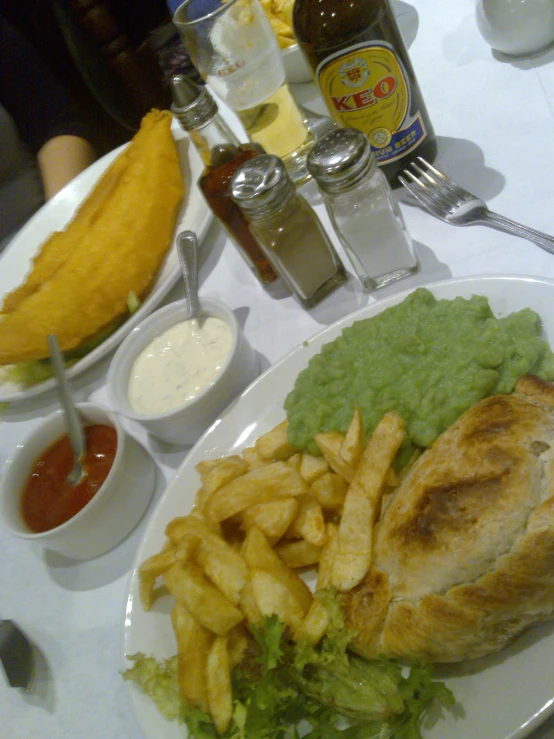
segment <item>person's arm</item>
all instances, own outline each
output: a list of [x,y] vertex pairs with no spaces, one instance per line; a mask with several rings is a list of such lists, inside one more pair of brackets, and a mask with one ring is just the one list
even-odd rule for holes
[[0,102],[12,117],[22,138],[36,157],[42,180],[45,199],[50,198],[73,177],[94,161],[95,155],[90,143],[88,127],[79,114],[67,92],[54,77],[35,49],[19,31],[8,23],[0,14]]
[[43,183],[44,195],[46,200],[52,197],[78,174],[95,161],[95,153],[88,140],[72,135],[59,135],[48,140],[38,151],[37,159]]

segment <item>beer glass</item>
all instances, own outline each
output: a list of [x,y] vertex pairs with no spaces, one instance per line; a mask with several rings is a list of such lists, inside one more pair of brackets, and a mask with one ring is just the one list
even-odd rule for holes
[[238,116],[251,140],[261,144],[266,151],[282,159],[292,180],[298,184],[310,178],[306,168],[306,157],[314,142],[313,136],[289,89],[278,43],[268,18],[257,0],[186,0],[176,9],[173,20],[191,58],[203,78],[211,88]]

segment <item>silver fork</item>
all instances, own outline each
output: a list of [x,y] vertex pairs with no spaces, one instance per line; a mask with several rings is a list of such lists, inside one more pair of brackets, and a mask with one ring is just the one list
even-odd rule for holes
[[413,162],[411,166],[418,176],[408,169],[403,170],[405,177],[399,176],[400,182],[425,209],[438,218],[452,225],[463,226],[481,224],[527,239],[554,255],[554,237],[530,228],[490,211],[484,201],[462,188],[427,162],[422,157],[418,157],[419,165]]

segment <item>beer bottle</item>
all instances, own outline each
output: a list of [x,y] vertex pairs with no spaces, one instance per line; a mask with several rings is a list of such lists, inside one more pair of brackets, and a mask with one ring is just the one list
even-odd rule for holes
[[415,74],[392,9],[388,0],[296,0],[293,13],[294,34],[311,65],[317,82],[333,119],[341,126],[358,129],[367,134],[378,163],[392,185],[398,184],[397,177],[409,162],[420,156],[431,162],[436,156],[436,138]]

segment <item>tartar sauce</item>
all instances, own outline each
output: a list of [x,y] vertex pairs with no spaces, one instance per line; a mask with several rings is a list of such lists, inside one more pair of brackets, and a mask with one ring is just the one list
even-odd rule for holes
[[188,320],[177,324],[164,332],[150,343],[136,359],[131,370],[128,388],[129,403],[136,412],[147,414],[163,413],[180,407],[195,397],[214,380],[221,370],[230,353],[232,344],[232,330],[224,320],[216,317],[207,317],[194,321]]

